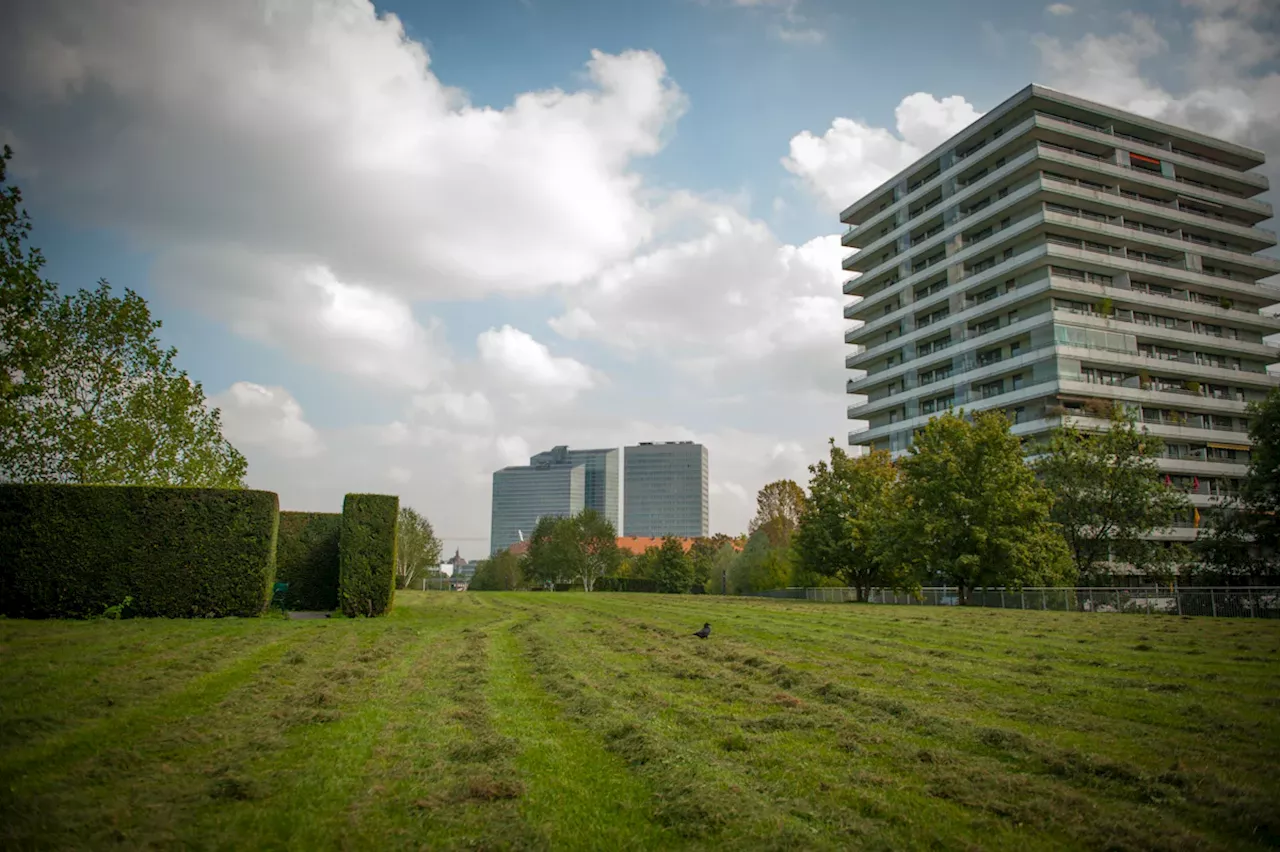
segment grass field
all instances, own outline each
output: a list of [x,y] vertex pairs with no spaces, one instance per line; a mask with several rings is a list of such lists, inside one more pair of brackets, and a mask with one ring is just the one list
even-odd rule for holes
[[[660,595],[399,593],[392,616],[377,620],[0,621],[0,844],[1,848],[590,849],[1064,848],[1117,849],[1267,848],[1280,842],[1280,622],[831,604]],[[706,619],[715,631],[706,643],[687,635]]]

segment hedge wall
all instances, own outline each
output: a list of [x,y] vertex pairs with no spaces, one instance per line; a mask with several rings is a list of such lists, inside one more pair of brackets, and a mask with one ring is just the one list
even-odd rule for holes
[[347,494],[344,501],[339,549],[339,604],[347,616],[379,616],[389,611],[393,601],[399,497],[395,496],[368,494]]
[[11,617],[80,617],[100,615],[105,608],[133,599],[128,612],[139,616],[260,616],[268,603],[275,572],[278,512],[278,495],[263,491],[141,486],[2,484],[0,488],[0,611]]
[[290,584],[284,600],[285,608],[297,610],[335,610],[338,605],[339,571],[339,545],[343,516],[339,513],[301,512],[281,511],[280,515],[277,552],[276,581]]

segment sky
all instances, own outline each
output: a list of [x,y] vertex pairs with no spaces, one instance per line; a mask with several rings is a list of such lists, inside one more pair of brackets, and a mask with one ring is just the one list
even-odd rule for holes
[[164,324],[160,336],[220,410],[226,436],[249,458],[248,485],[278,492],[284,509],[338,512],[344,492],[391,492],[430,518],[448,551],[478,558],[488,552],[491,471],[558,444],[584,448],[695,439],[709,448],[712,533],[744,531],[762,484],[784,477],[807,483],[807,467],[848,434],[839,210],[1032,81],[1262,149],[1273,185],[1280,179],[1280,12],[1273,0],[1148,0],[1123,8],[1109,0],[1043,4],[1026,0],[879,3],[850,0],[474,0],[452,3],[411,0],[18,0],[0,33],[0,140],[16,149],[10,179],[22,187],[51,278],[70,291],[105,279],[143,294]]

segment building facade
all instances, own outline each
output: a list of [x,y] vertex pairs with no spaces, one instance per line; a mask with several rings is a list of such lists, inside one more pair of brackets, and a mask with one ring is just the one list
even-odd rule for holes
[[530,460],[530,465],[551,464],[582,464],[585,468],[585,508],[593,509],[611,522],[616,530],[620,528],[619,506],[619,486],[620,482],[619,453],[618,448],[577,450],[571,450],[564,446],[557,446],[551,450],[534,455]]
[[[951,408],[1004,410],[1019,436],[1041,436],[1068,419],[1083,427],[1103,428],[1111,405],[1124,405],[1167,444],[1160,468],[1200,511],[1237,490],[1250,460],[1245,407],[1280,382],[1267,368],[1280,358],[1280,349],[1264,340],[1280,331],[1280,319],[1259,312],[1280,300],[1277,284],[1261,280],[1280,272],[1280,261],[1256,253],[1277,244],[1275,234],[1258,226],[1273,210],[1255,197],[1269,188],[1260,152],[1031,85],[843,211],[844,245],[858,250],[843,265],[855,274],[843,291],[860,299],[845,306],[844,317],[859,322],[845,337],[856,348],[847,358],[847,392],[864,398],[849,407],[848,417],[866,423],[849,434],[849,444],[900,453],[932,415]],[[1189,518],[1163,537],[1186,540],[1197,534]]]
[[624,470],[623,493],[623,535],[627,537],[660,537],[667,536],[688,537],[707,536],[709,529],[709,459],[707,450],[703,445],[686,441],[674,442],[643,443],[625,448],[623,459]]
[[539,518],[545,516],[569,516],[581,512],[585,505],[586,483],[586,466],[582,464],[543,464],[508,467],[494,472],[493,479],[491,518],[491,553],[498,553],[531,534]]

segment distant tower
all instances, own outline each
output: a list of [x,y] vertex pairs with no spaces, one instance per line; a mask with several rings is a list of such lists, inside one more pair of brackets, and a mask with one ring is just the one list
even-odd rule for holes
[[709,456],[705,446],[688,441],[647,443],[626,447],[624,451],[623,515],[625,536],[660,537],[665,536],[696,537],[709,535]]

